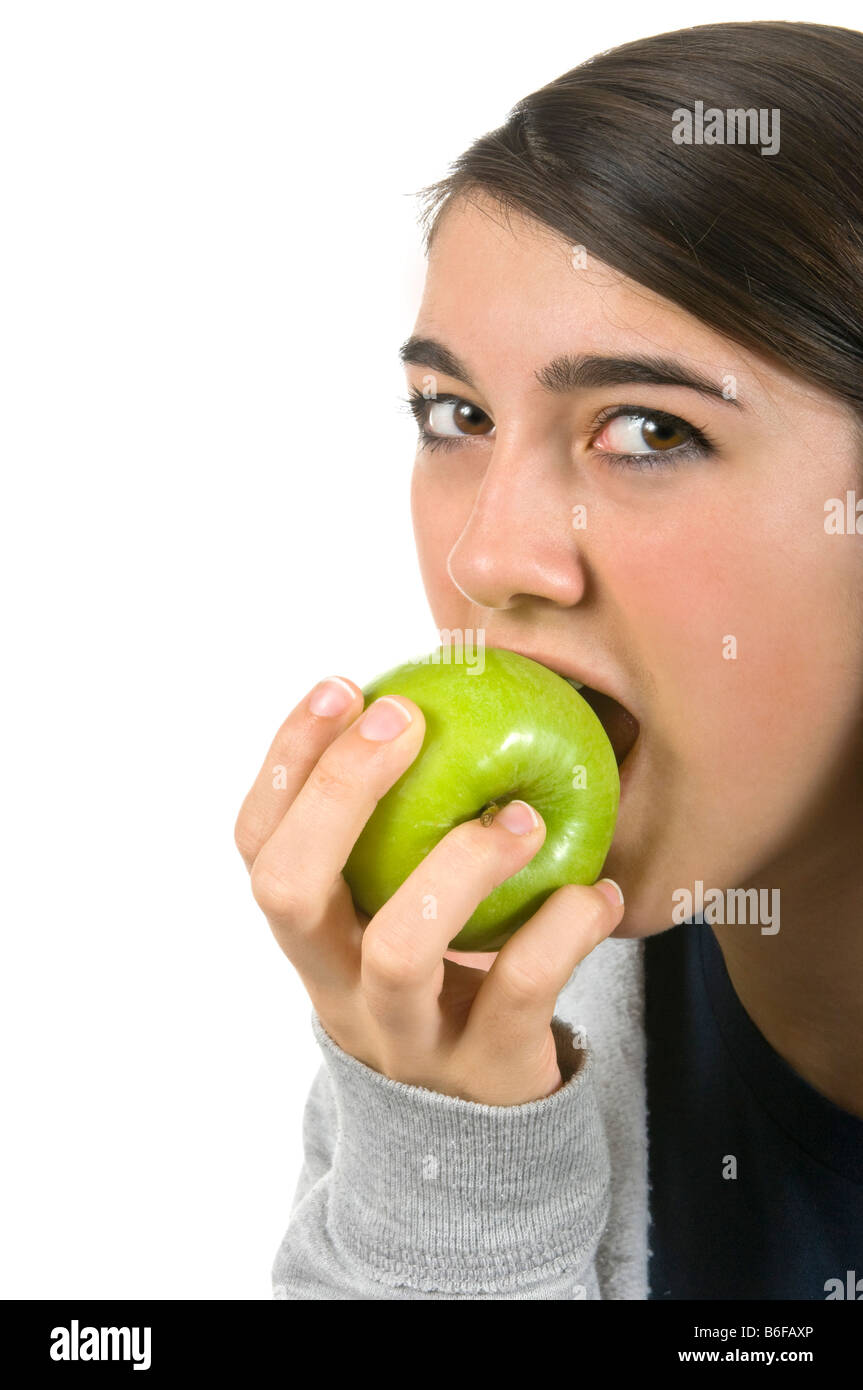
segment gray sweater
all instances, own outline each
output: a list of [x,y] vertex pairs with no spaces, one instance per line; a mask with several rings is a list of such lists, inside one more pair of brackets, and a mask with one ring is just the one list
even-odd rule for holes
[[612,938],[601,943],[574,973],[559,996],[553,1026],[564,1085],[550,1097],[518,1106],[492,1107],[391,1080],[347,1054],[333,1042],[312,1010],[312,1028],[323,1056],[303,1113],[304,1159],[287,1228],[272,1269],[274,1297],[294,1300],[547,1299],[638,1300],[647,1298],[648,1223],[643,942]]

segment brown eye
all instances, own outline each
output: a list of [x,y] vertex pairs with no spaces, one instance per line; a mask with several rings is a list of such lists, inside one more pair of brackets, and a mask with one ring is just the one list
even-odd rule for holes
[[485,433],[486,427],[490,422],[489,418],[484,412],[467,402],[461,402],[456,408],[454,414],[455,422],[464,433],[475,434]]
[[647,412],[626,407],[607,420],[594,440],[594,446],[599,452],[620,456],[634,457],[696,449],[705,439],[700,433],[683,420],[664,412]]
[[680,428],[678,424],[660,422],[653,418],[648,417],[643,423],[641,429],[642,438],[651,449],[661,450],[677,447],[687,441],[688,436],[685,430]]
[[467,401],[452,398],[431,401],[426,420],[426,428],[430,434],[445,437],[456,437],[460,435],[480,435],[487,434],[493,425],[487,414]]

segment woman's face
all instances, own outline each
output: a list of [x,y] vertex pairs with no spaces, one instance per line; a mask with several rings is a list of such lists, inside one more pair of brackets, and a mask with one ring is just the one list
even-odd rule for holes
[[[643,936],[671,925],[675,889],[780,884],[785,863],[827,835],[857,842],[859,809],[846,785],[857,770],[863,667],[861,635],[861,551],[856,537],[825,530],[825,503],[858,487],[859,440],[848,408],[727,340],[670,302],[569,246],[541,224],[512,213],[510,229],[475,205],[453,202],[438,225],[411,347],[405,350],[409,383],[428,397],[419,407],[440,446],[419,443],[413,480],[412,507],[420,564],[435,623],[441,628],[484,630],[485,645],[520,650],[612,699],[589,695],[622,759],[620,819],[604,872],[621,883],[628,907],[618,935]],[[706,388],[661,380],[667,376],[698,378]]]

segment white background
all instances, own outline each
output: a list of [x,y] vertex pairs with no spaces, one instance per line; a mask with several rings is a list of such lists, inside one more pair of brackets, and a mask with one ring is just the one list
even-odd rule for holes
[[3,597],[2,850],[0,1298],[271,1298],[270,1266],[285,1228],[301,1159],[302,1104],[321,1059],[309,1028],[310,1002],[252,899],[232,835],[235,816],[280,721],[318,679],[337,671],[360,682],[436,644],[414,553],[407,501],[415,430],[397,403],[405,388],[396,349],[413,328],[424,272],[413,196],[477,136],[501,123],[516,100],[601,49],[651,33],[717,20],[787,17],[860,27],[859,3],[660,4],[592,7],[539,0],[507,9],[494,0],[426,5],[164,1],[20,3],[0,7],[0,559]]

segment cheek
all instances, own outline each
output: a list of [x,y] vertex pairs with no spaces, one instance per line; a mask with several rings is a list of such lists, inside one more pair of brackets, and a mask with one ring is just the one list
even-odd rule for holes
[[632,548],[638,558],[627,561],[627,624],[639,642],[640,658],[655,682],[654,699],[659,750],[687,774],[684,781],[698,796],[724,789],[726,802],[744,812],[749,801],[756,810],[772,799],[802,799],[826,774],[856,724],[863,680],[859,604],[859,561],[853,545],[840,552],[841,537],[825,537],[818,512],[803,520],[753,505],[735,515],[704,512],[701,523],[665,534]]
[[467,484],[454,473],[448,475],[444,469],[436,469],[434,473],[419,458],[414,467],[411,484],[411,511],[416,548],[421,575],[433,616],[441,627],[456,621],[453,611],[454,604],[461,611],[467,602],[455,588],[447,572],[448,558],[470,516],[473,497]]

